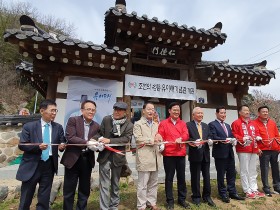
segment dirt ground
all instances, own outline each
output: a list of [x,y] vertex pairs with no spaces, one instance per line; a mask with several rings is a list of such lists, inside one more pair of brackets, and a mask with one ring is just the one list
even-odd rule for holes
[[[257,210],[261,209],[266,210],[280,210],[280,195],[274,194],[273,197],[268,197],[256,199],[241,201],[237,201],[233,200],[228,204],[223,203],[218,197],[217,193],[216,184],[216,180],[211,180],[212,190],[212,197],[217,206],[216,208],[209,207],[209,206],[203,203],[199,208],[191,204],[191,209],[198,209],[203,210],[210,209],[243,210]],[[121,202],[118,210],[129,210],[136,209],[136,187],[131,181],[130,183],[125,179],[123,179],[120,184],[121,194],[120,193]],[[93,190],[90,196],[88,204],[88,209],[99,209],[99,192],[97,187],[95,190]],[[0,203],[0,210],[16,210],[18,206],[19,200],[17,199],[13,199],[10,197],[7,201]],[[158,191],[158,205],[161,209],[165,209],[165,199],[164,184],[160,184]],[[54,210],[61,210],[62,206],[63,196],[60,192],[51,209]],[[7,185],[12,188],[17,186],[21,183],[16,180],[1,180],[1,185]],[[187,186],[188,190],[187,195],[187,201],[190,202],[191,201],[190,194],[190,182],[187,182]],[[240,179],[236,183],[238,192],[241,192]],[[36,210],[36,197],[32,204],[31,210]],[[175,199],[177,196],[177,188],[175,183],[174,185],[174,190]],[[175,204],[175,209],[181,210],[182,208]],[[62,179],[62,177],[56,177],[56,179]],[[258,184],[261,186],[261,183]]]

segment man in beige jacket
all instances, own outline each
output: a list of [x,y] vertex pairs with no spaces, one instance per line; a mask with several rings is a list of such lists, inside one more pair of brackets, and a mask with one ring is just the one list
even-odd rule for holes
[[133,133],[135,137],[137,146],[136,155],[136,168],[138,172],[137,197],[137,209],[141,210],[146,208],[147,203],[151,204],[151,209],[156,210],[160,210],[156,205],[157,198],[158,176],[158,171],[162,164],[162,156],[159,151],[159,147],[158,143],[162,141],[161,135],[157,134],[158,130],[158,123],[153,121],[154,110],[154,106],[152,103],[148,103],[143,106],[143,115],[140,120],[135,123],[134,126]]

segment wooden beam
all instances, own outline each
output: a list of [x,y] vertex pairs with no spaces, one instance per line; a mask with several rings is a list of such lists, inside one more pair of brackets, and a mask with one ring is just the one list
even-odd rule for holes
[[44,61],[40,60],[41,61],[34,62],[34,66],[36,69],[36,73],[39,74],[46,75],[50,75],[51,72],[56,73],[58,77],[62,75],[65,76],[79,76],[95,78],[110,79],[114,80],[123,81],[123,78],[124,72],[119,70],[114,70],[96,67],[92,66],[93,67],[85,66],[79,66],[71,64],[58,64],[58,67],[55,68],[54,63],[52,63],[48,61]]
[[63,93],[57,92],[56,94],[56,98],[63,99],[67,99],[67,93]]
[[151,66],[166,68],[181,69],[188,69],[188,65],[184,64],[168,63],[164,64],[160,61],[149,60],[138,58],[132,58],[132,63],[144,65]]
[[[198,106],[202,108],[213,108],[213,109],[217,108],[217,105],[213,104],[207,104],[197,103],[197,107]],[[237,110],[238,106],[224,105],[223,106],[228,110]]]
[[197,86],[197,89],[208,90],[213,90],[221,92],[234,92],[235,88],[235,85],[231,85],[218,83],[214,83],[213,81],[209,82],[199,81],[196,82]]

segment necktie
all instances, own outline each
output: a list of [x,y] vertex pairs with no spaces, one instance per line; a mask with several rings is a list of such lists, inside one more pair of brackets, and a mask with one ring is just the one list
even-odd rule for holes
[[202,138],[202,130],[201,123],[198,123],[197,126],[198,131],[200,138],[201,140]]
[[222,127],[226,135],[227,136],[228,136],[228,132],[225,126],[224,122],[221,122]]
[[45,127],[43,135],[43,143],[48,144],[48,145],[47,149],[43,150],[42,153],[41,158],[43,161],[47,161],[49,159],[50,141],[50,134],[49,125],[48,123],[44,125],[46,126]]

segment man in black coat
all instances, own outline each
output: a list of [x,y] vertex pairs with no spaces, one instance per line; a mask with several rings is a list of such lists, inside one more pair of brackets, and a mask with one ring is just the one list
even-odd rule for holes
[[202,122],[203,118],[203,110],[199,107],[195,107],[193,110],[193,121],[187,123],[187,127],[190,135],[189,141],[195,141],[189,144],[189,156],[191,179],[192,199],[195,205],[200,205],[201,200],[200,187],[200,172],[202,172],[203,178],[203,191],[202,195],[203,201],[207,203],[211,206],[215,206],[215,204],[212,200],[210,196],[211,196],[210,173],[210,158],[209,145],[212,145],[213,142],[210,140],[207,142],[203,142],[200,140],[208,140],[210,137],[209,129],[207,124]]
[[[38,192],[37,196],[38,200],[36,207],[37,210],[48,210],[49,206],[50,194],[53,181],[54,173],[57,173],[58,165],[58,149],[63,151],[65,147],[64,143],[65,141],[63,128],[60,124],[53,122],[55,118],[57,111],[55,102],[51,100],[43,100],[39,106],[41,115],[41,119],[37,121],[26,123],[23,127],[20,139],[19,149],[24,151],[22,159],[19,168],[17,172],[16,179],[22,181],[20,202],[19,206],[19,210],[25,210],[29,209],[35,192],[36,185],[39,184]],[[60,144],[51,146],[50,144]]]
[[[216,110],[216,120],[209,123],[210,134],[212,139],[216,140],[220,140],[222,142],[215,143],[213,146],[212,156],[215,158],[215,164],[217,172],[218,192],[223,202],[228,203],[230,202],[230,198],[238,200],[245,200],[237,194],[236,185],[235,187],[236,174],[234,154],[233,149],[233,145],[236,144],[236,140],[233,135],[231,130],[230,125],[224,122],[226,118],[226,109],[223,107],[218,107]],[[224,177],[226,173],[227,187],[225,186],[224,181]],[[229,196],[226,194],[228,190]]]

